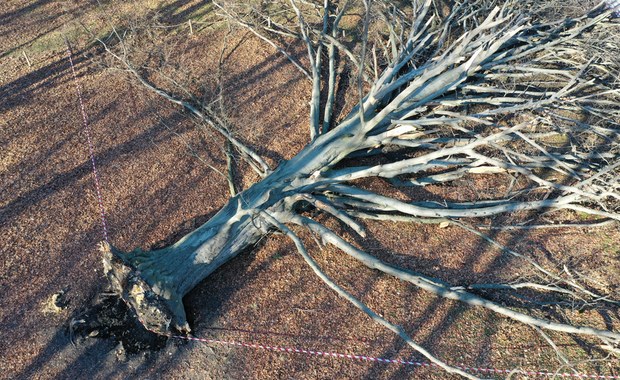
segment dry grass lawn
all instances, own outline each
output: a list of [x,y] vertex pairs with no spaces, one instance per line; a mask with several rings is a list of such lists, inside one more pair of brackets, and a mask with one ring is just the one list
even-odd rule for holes
[[[80,23],[101,36],[128,18],[160,12],[162,22],[172,25],[168,49],[186,77],[197,78],[191,89],[209,98],[223,45],[223,102],[233,130],[273,164],[292,157],[309,140],[306,128],[310,85],[280,54],[245,31],[210,25],[210,5],[198,0],[157,1],[137,0],[99,8],[94,2],[10,1],[0,4],[0,358],[0,378],[14,379],[83,378],[101,379],[152,378],[181,379],[447,379],[447,375],[438,369],[265,351],[248,348],[172,340],[159,350],[129,354],[112,339],[78,339],[74,347],[70,339],[69,323],[104,285],[101,263],[96,246],[102,235],[88,152],[75,90],[62,36],[66,35],[74,44],[76,67],[92,131],[111,241],[121,249],[148,248],[169,243],[202,223],[228,200],[228,184],[211,166],[225,172],[226,163],[218,137],[203,133],[184,113],[147,91],[121,73],[99,68],[97,52]],[[269,236],[252,250],[231,261],[193,290],[184,300],[194,335],[200,337],[402,359],[421,359],[402,340],[378,326],[324,286],[311,272],[290,242],[282,236]],[[551,346],[535,331],[488,312],[439,299],[396,280],[368,270],[335,250],[313,248],[313,254],[330,275],[386,318],[405,327],[412,337],[448,363],[505,369],[565,371]],[[458,284],[502,280],[515,274],[527,276],[529,270],[476,237],[455,228],[368,221],[369,238],[358,242],[391,262]],[[620,229],[614,225],[598,229],[503,232],[493,237],[549,267],[560,270],[566,264],[572,271],[608,284],[607,292],[620,299]],[[580,339],[551,334],[578,372],[620,376],[620,361]],[[566,313],[550,308],[537,311],[538,315],[620,330],[619,308]],[[403,197],[446,197],[457,200],[465,192],[497,192],[494,181],[483,177],[462,182],[462,186],[426,187],[426,194],[402,192]],[[242,165],[236,179],[245,188],[258,179]],[[346,110],[355,100],[343,96],[339,104]],[[380,191],[386,184],[378,180],[367,185]],[[305,54],[301,46],[290,46],[300,57]],[[333,220],[323,220],[331,227],[342,230]],[[192,35],[186,21],[194,20]]]

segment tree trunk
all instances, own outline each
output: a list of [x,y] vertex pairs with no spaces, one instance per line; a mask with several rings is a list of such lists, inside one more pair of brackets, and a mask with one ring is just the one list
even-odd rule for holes
[[348,127],[332,131],[317,138],[291,160],[285,162],[261,181],[230,199],[226,205],[207,222],[169,247],[153,251],[143,251],[139,249],[125,253],[110,245],[103,244],[105,272],[116,290],[136,312],[143,325],[156,332],[166,333],[171,325],[179,331],[189,331],[181,298],[223,264],[260,240],[273,225],[265,220],[265,212],[282,223],[287,223],[293,215],[292,210],[301,198],[294,196],[315,188],[328,185],[335,181],[320,178],[321,169],[332,165],[360,147],[361,140],[353,138],[349,130],[360,126],[353,120]]

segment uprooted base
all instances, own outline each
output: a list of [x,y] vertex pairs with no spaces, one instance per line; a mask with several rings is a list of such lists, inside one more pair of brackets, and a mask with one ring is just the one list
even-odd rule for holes
[[103,257],[104,272],[108,280],[111,287],[111,291],[116,294],[125,302],[129,310],[144,328],[153,333],[162,335],[169,336],[172,328],[175,328],[182,333],[188,333],[190,330],[187,325],[182,328],[179,328],[173,325],[174,315],[170,309],[166,300],[154,292],[149,284],[144,281],[140,276],[140,272],[122,260],[122,252],[114,252],[115,248],[104,242],[100,246]]

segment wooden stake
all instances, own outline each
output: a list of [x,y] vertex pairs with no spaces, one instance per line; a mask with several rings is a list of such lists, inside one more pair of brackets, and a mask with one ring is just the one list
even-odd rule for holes
[[33,67],[32,66],[31,62],[26,54],[25,50],[22,50],[22,53],[29,67]]

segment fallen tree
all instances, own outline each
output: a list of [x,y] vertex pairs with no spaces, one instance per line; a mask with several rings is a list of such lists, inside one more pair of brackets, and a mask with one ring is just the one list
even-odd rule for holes
[[[604,28],[611,14],[600,6],[585,16],[554,22],[533,21],[524,16],[511,14],[511,1],[500,7],[487,7],[480,1],[463,1],[442,18],[431,0],[414,2],[403,10],[389,3],[333,4],[326,0],[322,6],[290,2],[299,27],[294,30],[254,8],[249,21],[232,5],[217,4],[223,15],[255,33],[285,54],[313,83],[309,125],[311,141],[296,156],[273,169],[226,126],[213,110],[160,88],[107,41],[100,41],[134,78],[146,88],[185,108],[189,113],[224,136],[246,162],[263,178],[258,183],[231,197],[228,203],[210,220],[169,247],[152,251],[123,252],[108,243],[101,243],[108,280],[149,330],[165,335],[174,330],[189,332],[182,299],[190,290],[226,262],[273,230],[289,237],[310,267],[328,286],[379,323],[401,336],[408,344],[448,371],[471,377],[463,371],[448,366],[412,340],[403,329],[384,319],[329,278],[314,260],[292,226],[309,230],[324,244],[332,245],[371,268],[388,274],[438,296],[481,307],[536,328],[595,337],[613,352],[620,343],[620,332],[545,320],[510,308],[479,295],[481,289],[509,290],[532,289],[587,302],[618,303],[568,278],[560,276],[505,246],[499,248],[533,266],[547,282],[536,282],[459,286],[391,265],[371,255],[312,218],[306,211],[309,207],[332,216],[360,235],[366,235],[358,219],[374,219],[421,223],[453,224],[499,245],[466,220],[534,210],[571,210],[595,216],[597,225],[620,221],[619,98],[617,67],[596,56],[587,56],[588,37]],[[407,202],[363,188],[359,180],[381,177],[395,186],[420,186],[449,183],[464,176],[493,175],[527,182],[493,199],[465,202]],[[339,56],[346,57],[357,70],[358,105],[339,122],[334,122],[335,86]],[[338,40],[340,20],[352,6],[363,12],[362,45],[355,51]],[[272,34],[298,39],[307,47],[309,71],[268,37]],[[369,33],[375,22],[386,27],[383,52],[370,54]],[[545,226],[519,225],[508,228],[540,228]],[[552,139],[564,141],[558,146],[546,143]]]

